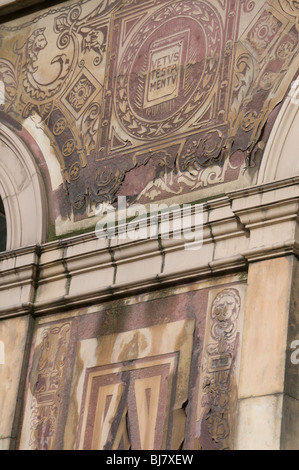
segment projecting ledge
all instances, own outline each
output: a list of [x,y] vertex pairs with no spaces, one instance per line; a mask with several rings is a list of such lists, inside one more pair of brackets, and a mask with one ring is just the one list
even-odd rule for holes
[[202,234],[202,238],[195,247],[173,230],[168,237],[160,231],[159,237],[136,240],[129,237],[112,239],[100,238],[94,233],[82,235],[0,255],[0,295],[6,295],[1,314],[13,309],[15,304],[34,304],[33,309],[36,314],[53,311],[58,308],[86,303],[108,298],[115,295],[122,295],[168,285],[174,282],[182,282],[235,271],[246,270],[250,261],[260,261],[299,254],[298,223],[299,199],[299,177],[229,193],[224,197],[203,204],[202,225],[192,225],[189,230]]

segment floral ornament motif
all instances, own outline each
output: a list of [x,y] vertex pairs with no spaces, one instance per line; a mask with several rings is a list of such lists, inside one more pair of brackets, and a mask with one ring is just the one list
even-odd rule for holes
[[38,377],[33,390],[33,396],[31,409],[30,432],[30,440],[29,444],[32,450],[52,450],[54,447],[58,423],[58,418],[61,402],[63,384],[63,380],[65,372],[65,365],[70,335],[70,322],[45,329],[42,336],[42,342],[39,348],[40,355],[36,372]]
[[58,136],[62,134],[65,130],[67,126],[66,119],[64,118],[59,118],[56,122],[53,127],[53,132],[55,136]]
[[73,153],[75,149],[75,143],[73,139],[70,139],[64,143],[62,151],[63,155],[66,157],[70,156]]
[[284,60],[288,58],[294,50],[295,44],[289,41],[284,41],[279,47],[277,51],[277,57],[282,60]]
[[250,43],[254,46],[257,51],[264,51],[264,50],[277,33],[280,26],[279,21],[275,18],[273,14],[267,11],[265,11],[251,32],[249,37]]
[[86,204],[87,198],[86,194],[78,194],[80,195],[76,195],[74,201],[73,199],[72,204],[73,208],[77,210],[78,211],[82,210],[85,206]]
[[174,165],[173,162],[173,158],[168,152],[163,150],[164,151],[161,151],[157,154],[153,155],[153,159],[157,159],[157,163],[155,166],[155,174],[154,178],[157,179],[161,177],[164,177],[173,170]]
[[224,52],[226,56],[231,56],[233,52],[234,46],[234,44],[232,40],[230,40],[226,43],[225,47],[225,51]]
[[203,393],[201,403],[203,410],[199,433],[201,438],[203,434],[207,438],[206,434],[208,434],[213,445],[220,449],[228,449],[231,430],[231,404],[232,377],[235,366],[236,356],[239,343],[239,335],[237,331],[237,321],[240,313],[241,299],[237,289],[227,288],[218,293],[213,302],[211,312],[212,324],[210,332],[212,338],[215,342],[207,345],[205,359],[206,365],[206,369],[202,384]]
[[186,150],[185,156],[181,157],[181,161],[179,162],[180,168],[183,172],[188,171],[192,173],[194,172],[196,173],[200,168],[205,167],[218,162],[218,161],[221,156],[221,151],[223,146],[224,140],[223,134],[217,129],[208,132],[200,138],[198,142],[194,141],[190,143]]
[[83,54],[92,50],[96,55],[94,61],[94,65],[100,65],[103,59],[103,54],[106,49],[106,40],[107,34],[106,29],[96,29],[93,22],[96,17],[110,10],[114,7],[118,0],[112,0],[110,1],[100,2],[100,5],[90,14],[87,17],[81,18],[82,10],[81,6],[77,5],[68,12],[64,13],[56,18],[55,31],[59,34],[58,43],[58,47],[62,49],[66,48],[72,40],[77,43],[81,43],[80,49]]
[[71,167],[69,171],[69,176],[71,181],[75,181],[79,178],[80,174],[81,165],[77,162],[71,166]]
[[96,173],[95,177],[96,191],[98,203],[99,202],[107,201],[110,202],[113,200],[115,194],[119,188],[123,180],[124,176],[126,172],[126,169],[122,170],[118,168],[114,169],[115,170],[108,168],[104,167]]
[[238,291],[231,289],[225,289],[218,294],[213,303],[212,308],[212,315],[213,325],[211,331],[211,336],[217,341],[222,343],[218,352],[229,351],[229,343],[233,337],[236,329],[236,321],[239,315],[240,307],[240,303],[241,303]]
[[41,51],[46,48],[48,44],[47,40],[45,36],[45,28],[41,28],[34,31],[29,38],[26,43],[25,48],[25,53],[27,60],[25,66],[29,73],[33,73],[37,71],[38,67],[36,64],[38,60],[38,56]]
[[87,78],[83,75],[74,86],[70,92],[67,97],[68,102],[70,103],[76,112],[80,111],[80,110],[85,104],[89,98],[95,90],[95,88]]
[[247,13],[253,10],[256,4],[256,2],[252,0],[241,0],[241,1],[243,4],[243,8],[246,13]]
[[273,72],[267,71],[262,76],[259,83],[260,89],[267,91],[271,90],[272,89],[277,77],[277,74]]
[[212,162],[216,161],[220,155],[224,140],[223,134],[218,130],[213,130],[215,131],[210,131],[204,136],[200,139],[199,144],[197,149],[197,153],[196,157],[198,162],[201,166],[210,166]]
[[258,113],[255,111],[250,111],[245,114],[245,115],[242,122],[241,127],[245,132],[251,131],[254,127],[255,124],[258,117]]
[[299,17],[299,2],[295,0],[279,0],[281,6],[284,11],[289,14],[296,17]]
[[238,122],[238,117],[240,110],[250,99],[250,91],[252,87],[254,80],[254,65],[252,57],[246,53],[241,53],[239,57],[237,57],[236,62],[234,73],[232,102],[230,110],[229,119],[231,123],[234,135],[236,131],[234,128],[234,124],[237,130]]
[[38,65],[39,53],[49,45],[45,35],[46,28],[39,28],[30,35],[23,46],[19,48],[16,42],[15,49],[22,64],[22,73],[24,77],[23,82],[24,89],[30,97],[40,101],[51,98],[60,91],[65,82],[65,80],[70,71],[71,67],[70,61],[66,55],[67,54],[61,54],[54,57],[50,63],[59,69],[55,78],[48,83],[40,83],[36,80],[35,75],[39,68]]
[[82,131],[83,141],[84,147],[89,155],[96,147],[96,137],[99,127],[99,123],[101,108],[98,103],[94,103],[88,107],[84,114],[81,127]]

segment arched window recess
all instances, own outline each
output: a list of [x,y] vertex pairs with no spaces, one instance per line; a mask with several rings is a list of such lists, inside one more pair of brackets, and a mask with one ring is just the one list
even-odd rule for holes
[[32,245],[40,244],[45,241],[47,226],[47,207],[45,194],[42,177],[37,166],[34,158],[30,151],[18,135],[2,123],[0,123],[0,194],[1,198],[0,203],[0,251],[12,250]]
[[7,238],[7,234],[6,219],[4,207],[3,202],[1,196],[0,199],[0,252],[6,251]]

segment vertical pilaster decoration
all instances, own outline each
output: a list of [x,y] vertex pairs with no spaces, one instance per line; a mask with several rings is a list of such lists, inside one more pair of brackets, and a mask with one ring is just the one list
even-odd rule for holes
[[58,417],[61,403],[62,388],[65,369],[65,362],[68,348],[70,333],[70,323],[64,323],[62,324],[45,328],[42,334],[42,342],[40,346],[40,354],[37,369],[37,378],[33,390],[33,395],[31,407],[30,432],[30,438],[29,445],[32,450],[53,450],[54,448]]
[[235,376],[237,355],[240,339],[240,333],[238,329],[238,320],[240,312],[241,300],[238,290],[233,288],[227,288],[220,291],[216,296],[211,306],[210,327],[207,333],[203,361],[198,411],[199,420],[197,424],[197,445],[202,449],[230,449],[233,436],[233,418],[236,402],[235,398],[236,382]]

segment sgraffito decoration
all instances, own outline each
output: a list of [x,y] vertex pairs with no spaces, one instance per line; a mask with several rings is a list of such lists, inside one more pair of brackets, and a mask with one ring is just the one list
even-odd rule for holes
[[[158,450],[174,448],[183,442],[186,417],[182,407],[188,396],[188,384],[194,328],[194,322],[190,320],[177,322],[129,331],[100,338],[96,341],[92,340],[84,340],[79,344],[77,361],[73,383],[72,400],[76,397],[80,412],[76,423],[77,427],[76,438],[74,445],[75,449],[92,450]],[[68,415],[68,423],[73,422],[71,406]],[[181,428],[175,429],[180,422]],[[169,342],[163,340],[167,337]]]
[[227,450],[233,448],[233,437],[234,413],[236,405],[236,394],[234,390],[236,386],[236,365],[240,341],[240,331],[238,323],[241,305],[241,298],[238,290],[234,288],[225,288],[216,295],[211,306],[210,325],[206,342],[201,373],[201,383],[198,408],[197,439],[199,448],[205,450]]
[[113,204],[118,195],[126,195],[130,201],[150,202],[195,192],[241,179],[246,171],[253,180],[265,144],[264,127],[272,111],[284,97],[297,72],[299,63],[298,50],[299,13],[298,3],[290,0],[256,1],[242,0],[233,2],[200,0],[82,0],[44,11],[30,19],[16,20],[0,27],[0,79],[4,90],[1,111],[23,125],[30,119],[49,141],[59,163],[64,185],[53,197],[58,197],[60,217],[72,216],[76,220],[84,218],[95,204],[105,201]]
[[[125,450],[162,449],[165,444],[165,422],[171,418],[173,412],[170,408],[173,404],[172,387],[176,380],[178,353],[167,356],[144,360],[135,360],[129,367],[124,364],[116,364],[111,367],[95,368],[88,371],[85,386],[85,395],[82,407],[80,430],[78,441],[78,447],[87,450]],[[170,435],[172,429],[167,429]]]
[[295,18],[298,24],[299,14],[299,5],[297,1],[295,0],[280,0],[280,4],[283,10]]
[[241,358],[241,351],[246,284],[230,277],[227,283],[215,286],[204,286],[200,283],[178,289],[172,289],[137,297],[95,306],[89,311],[79,309],[73,317],[66,312],[56,321],[50,316],[39,321],[34,337],[29,364],[19,449],[58,450],[191,450],[233,449]]
[[[62,397],[62,390],[64,383],[65,364],[68,348],[70,332],[70,323],[65,323],[50,327],[45,328],[42,334],[42,338],[41,343],[38,349],[39,353],[39,359],[36,367],[31,373],[32,400],[31,404],[30,433],[29,447],[33,450],[50,450],[54,448],[56,434],[58,423],[58,419]],[[35,384],[33,379],[34,373],[36,378]]]
[[[195,323],[193,319],[177,321],[163,325],[159,324],[148,327],[100,336],[94,330],[90,338],[84,338],[84,334],[98,328],[91,318],[91,329],[78,331],[74,321],[58,322],[49,326],[44,325],[38,329],[37,338],[33,351],[28,380],[30,389],[27,393],[22,431],[20,448],[30,450],[78,449],[83,450],[155,450],[177,448],[183,444],[186,424],[186,415],[183,407],[188,398],[188,389],[194,329]],[[83,316],[79,323],[86,324]]]

